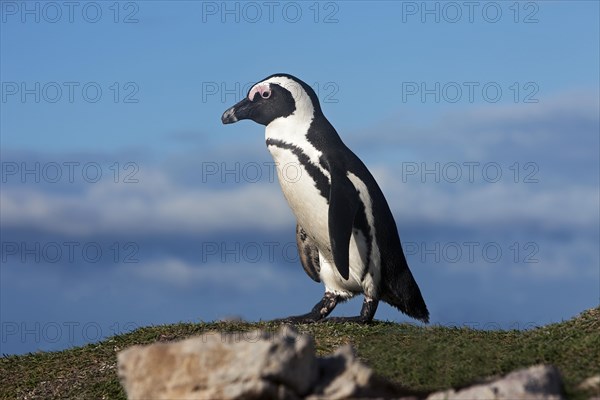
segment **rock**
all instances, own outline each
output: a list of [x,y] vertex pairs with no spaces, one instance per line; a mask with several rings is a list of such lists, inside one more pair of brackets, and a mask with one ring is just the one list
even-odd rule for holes
[[484,399],[505,400],[519,399],[524,400],[555,400],[564,399],[562,388],[562,380],[558,369],[552,366],[543,365],[539,365],[515,371],[509,374],[504,377],[485,384],[479,384],[458,391],[452,390],[437,392],[427,397],[427,400],[471,400]]
[[589,377],[579,384],[578,388],[585,391],[594,391],[598,392],[599,395],[600,393],[600,375],[597,375]]
[[319,377],[311,395],[306,399],[315,400],[323,399],[332,400],[354,398],[384,398],[407,399],[417,399],[410,392],[375,375],[371,369],[356,359],[351,347],[348,345],[340,347],[333,355],[319,359]]
[[578,389],[579,389],[585,392],[589,395],[591,395],[588,400],[600,400],[600,375],[595,375],[589,377],[583,381],[578,385]]
[[313,340],[309,335],[301,335],[289,327],[284,327],[275,335],[258,331],[232,334],[211,333],[173,343],[157,343],[145,346],[135,346],[118,353],[119,374],[129,399],[151,398],[156,399],[291,399],[306,396],[317,378],[318,369]]

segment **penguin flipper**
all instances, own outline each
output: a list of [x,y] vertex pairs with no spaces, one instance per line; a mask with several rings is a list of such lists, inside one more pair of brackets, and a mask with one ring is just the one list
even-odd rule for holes
[[332,249],[333,259],[335,265],[342,277],[347,280],[349,279],[349,248],[355,216],[358,210],[360,202],[357,190],[347,176],[345,171],[335,167],[326,161],[331,178],[329,201],[328,220],[330,241]]
[[304,229],[297,223],[296,230],[296,239],[300,260],[303,267],[308,276],[316,282],[320,282],[320,267],[319,252],[313,240],[308,235]]

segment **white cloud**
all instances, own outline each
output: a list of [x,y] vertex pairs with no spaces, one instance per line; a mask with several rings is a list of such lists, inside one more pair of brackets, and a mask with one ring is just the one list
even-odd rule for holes
[[[542,101],[538,104],[496,105],[457,113],[454,117],[438,120],[423,132],[410,131],[400,134],[395,126],[381,142],[394,151],[404,142],[422,154],[431,154],[430,159],[443,156],[458,162],[499,160],[536,161],[541,157],[538,184],[514,183],[507,178],[497,183],[461,184],[403,181],[399,162],[384,159],[378,164],[369,163],[393,211],[402,220],[490,229],[500,225],[534,224],[542,229],[587,229],[597,227],[599,197],[597,185],[598,156],[590,145],[598,137],[581,139],[590,132],[562,132],[560,128],[552,128],[557,116],[566,116],[580,122],[588,129],[598,118],[597,100],[588,94],[572,92]],[[153,234],[186,233],[202,233],[251,229],[293,229],[294,218],[276,182],[243,183],[219,186],[177,183],[176,172],[148,167],[140,168],[138,184],[114,183],[109,179],[93,184],[82,184],[83,190],[77,192],[48,190],[42,186],[24,185],[3,186],[0,196],[3,228],[34,227],[51,232],[84,235],[139,232]],[[584,160],[575,170],[563,155],[584,153],[582,157],[571,156],[575,161]],[[510,174],[508,161],[501,165],[505,174]],[[514,132],[502,132],[504,126],[516,127]],[[505,137],[512,143],[498,145]],[[367,139],[372,142],[372,135],[363,135]],[[386,140],[398,144],[391,147]],[[474,134],[480,128],[483,134]]]
[[155,171],[145,171],[140,176],[140,183],[116,184],[109,180],[87,185],[81,193],[43,191],[42,187],[22,186],[6,186],[0,194],[0,203],[3,227],[37,227],[51,232],[86,235],[119,232],[205,232],[247,229],[273,229],[293,225],[293,217],[276,183],[270,184],[247,184],[228,189],[216,189],[202,186],[190,187],[173,184],[165,174]]
[[287,287],[288,279],[283,272],[277,270],[276,266],[254,263],[193,264],[177,258],[169,258],[148,263],[132,264],[121,268],[121,273],[146,280],[176,288],[205,287],[218,287],[219,290],[236,292],[241,291],[251,292],[267,287],[272,287],[282,290]]
[[449,160],[453,159],[475,161],[511,158],[517,160],[562,162],[583,157],[597,163],[599,115],[598,93],[582,90],[563,92],[542,98],[539,103],[525,104],[499,104],[475,105],[450,112],[424,121],[410,122],[398,114],[372,127],[349,134],[347,139],[358,150],[370,149],[380,155],[390,151],[410,156],[410,160]]
[[560,186],[505,182],[476,184],[462,183],[455,184],[430,182],[423,183],[411,181],[404,183],[400,175],[393,170],[378,167],[375,174],[394,214],[402,219],[451,225],[467,226],[487,229],[511,224],[516,227],[522,224],[534,224],[542,229],[567,230],[593,229],[598,227],[600,197],[597,187],[576,184]]
[[[147,233],[152,234],[228,232],[249,229],[264,230],[293,229],[294,219],[277,183],[240,184],[227,189],[198,186],[189,187],[172,183],[165,174],[154,171],[143,176],[137,184],[102,182],[88,185],[83,192],[51,192],[28,186],[12,186],[3,188],[0,194],[0,204],[3,228],[33,227],[50,232],[72,235],[85,235],[121,233]],[[577,184],[552,185],[505,182],[479,184],[420,183],[417,178],[403,183],[401,172],[385,165],[372,168],[393,212],[401,219],[448,225],[454,224],[476,228],[498,225],[530,223],[542,228],[553,229],[586,229],[597,227],[599,196],[597,187]]]

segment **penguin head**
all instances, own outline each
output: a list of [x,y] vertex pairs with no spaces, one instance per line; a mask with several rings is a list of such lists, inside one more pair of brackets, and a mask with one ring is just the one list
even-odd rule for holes
[[321,113],[319,102],[314,90],[308,85],[294,76],[287,74],[276,74],[268,77],[252,86],[244,99],[225,111],[221,118],[223,124],[235,123],[240,120],[247,119],[266,126],[276,119],[289,117],[293,115],[300,118],[313,119],[316,113]]

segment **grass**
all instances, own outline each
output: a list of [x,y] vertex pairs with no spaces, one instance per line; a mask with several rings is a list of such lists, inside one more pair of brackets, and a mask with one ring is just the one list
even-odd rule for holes
[[[314,335],[319,355],[329,354],[341,344],[352,343],[359,357],[379,374],[411,389],[427,392],[466,385],[490,376],[507,373],[517,368],[543,363],[555,364],[562,371],[567,397],[580,400],[596,393],[585,392],[577,387],[585,378],[600,373],[600,308],[594,308],[571,320],[526,331],[484,331],[462,328],[431,326],[425,327],[387,322],[376,322],[368,327],[352,324],[316,324],[298,326],[299,330]],[[112,337],[98,343],[57,352],[41,352],[18,356],[5,356],[0,359],[0,399],[68,398],[79,399],[125,399],[125,394],[118,381],[116,370],[116,353],[130,345],[174,340],[211,331],[228,332],[253,330],[258,328],[272,331],[278,329],[278,324],[272,323],[219,322],[215,323],[183,323],[142,328],[126,334]]]

